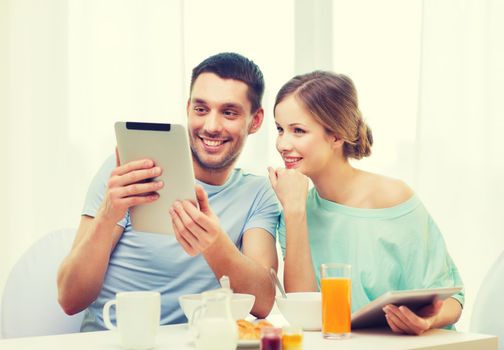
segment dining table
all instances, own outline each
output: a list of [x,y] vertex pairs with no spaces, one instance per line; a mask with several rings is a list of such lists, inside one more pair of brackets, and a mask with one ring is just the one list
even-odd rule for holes
[[[430,330],[419,336],[394,334],[389,329],[362,329],[353,331],[348,339],[338,340],[323,339],[321,331],[304,331],[303,336],[303,350],[322,350],[326,349],[349,350],[365,350],[369,349],[378,350],[407,350],[411,349],[420,350],[434,349],[439,350],[498,350],[498,338],[493,335],[489,335],[440,329]],[[0,339],[0,350],[41,350],[45,349],[58,350],[117,350],[121,349],[120,340],[118,331],[103,331],[44,336],[4,339]],[[159,329],[154,350],[195,350],[194,332],[190,330],[187,324],[180,324],[176,325],[163,325]],[[281,326],[287,324],[282,315],[270,315],[267,319],[276,326]],[[247,341],[238,345],[238,349],[259,349],[259,342]]]

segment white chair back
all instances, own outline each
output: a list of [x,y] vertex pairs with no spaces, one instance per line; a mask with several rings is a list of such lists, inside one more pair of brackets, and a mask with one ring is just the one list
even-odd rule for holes
[[2,320],[2,338],[8,338],[59,334],[79,332],[84,312],[71,316],[66,315],[58,303],[57,282],[57,273],[60,263],[70,250],[76,231],[75,229],[61,229],[49,233],[33,244],[22,256],[9,273],[3,293],[0,309]]
[[492,266],[485,277],[478,292],[471,317],[471,323],[470,328],[472,332],[494,335],[499,336],[499,350],[504,350],[504,251]]

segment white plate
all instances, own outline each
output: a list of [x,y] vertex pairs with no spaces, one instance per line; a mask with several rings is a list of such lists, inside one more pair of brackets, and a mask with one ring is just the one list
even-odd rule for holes
[[237,347],[240,348],[244,348],[257,347],[260,345],[260,341],[258,340],[242,340],[240,339],[239,338]]

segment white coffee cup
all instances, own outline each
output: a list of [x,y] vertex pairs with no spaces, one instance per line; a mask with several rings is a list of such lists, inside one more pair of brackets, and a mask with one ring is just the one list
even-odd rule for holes
[[[108,329],[119,329],[122,346],[126,349],[152,349],[155,345],[156,337],[160,322],[160,293],[152,291],[135,291],[133,292],[120,292],[116,294],[116,299],[107,301],[103,308],[103,317],[105,325]],[[110,319],[110,307],[116,305],[116,313],[117,327],[113,325]]]

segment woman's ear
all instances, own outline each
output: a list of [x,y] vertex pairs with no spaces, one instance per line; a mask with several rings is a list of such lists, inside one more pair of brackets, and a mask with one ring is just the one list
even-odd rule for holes
[[334,149],[338,149],[342,148],[344,144],[344,140],[338,136],[336,135],[331,135],[332,148]]

